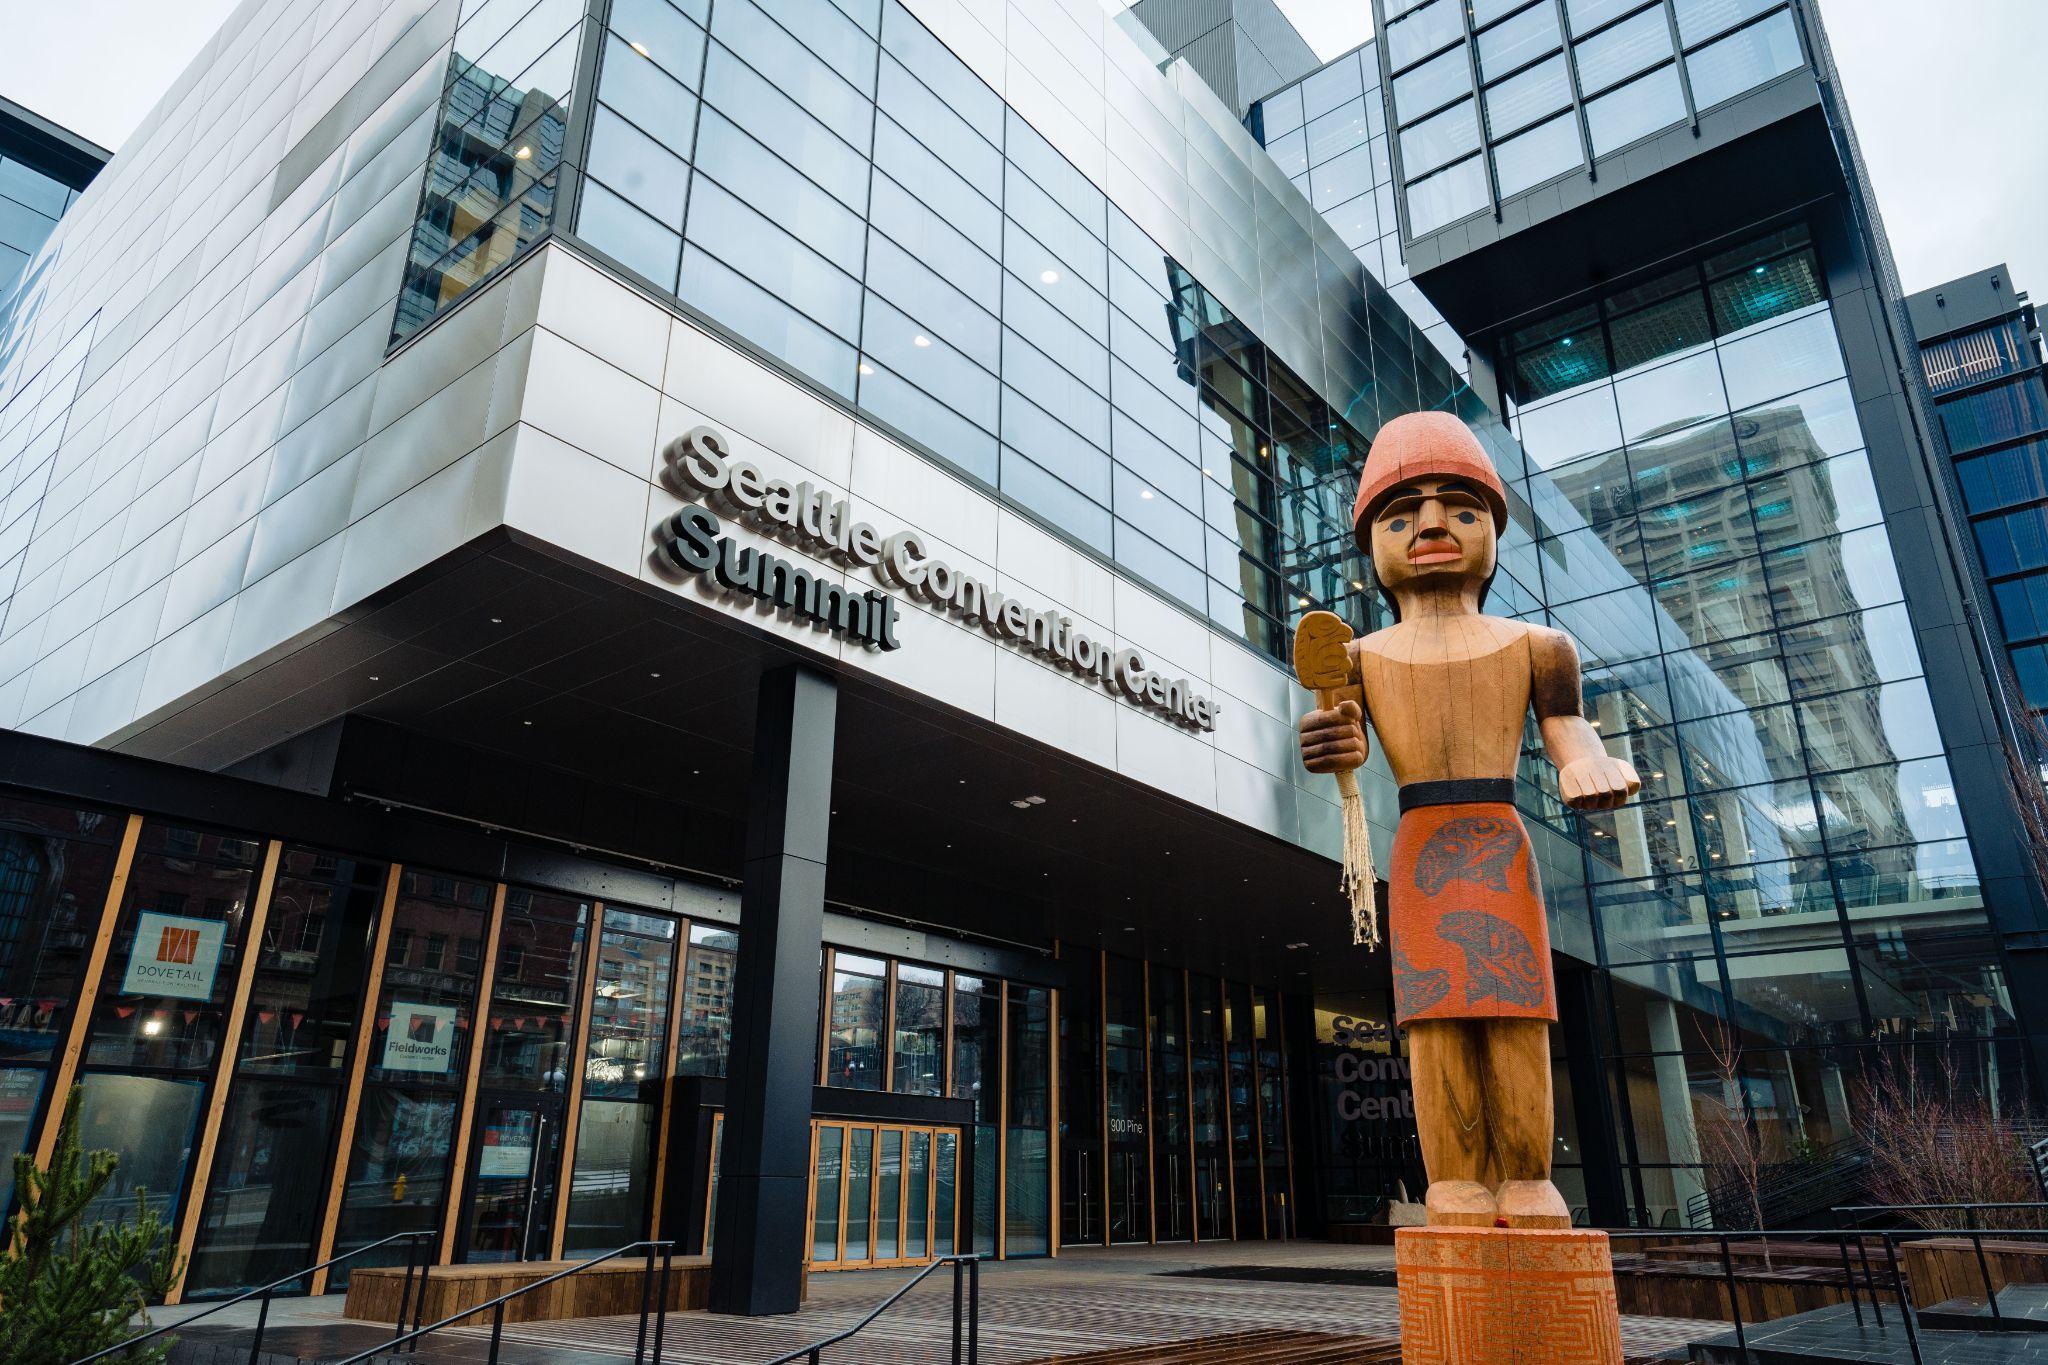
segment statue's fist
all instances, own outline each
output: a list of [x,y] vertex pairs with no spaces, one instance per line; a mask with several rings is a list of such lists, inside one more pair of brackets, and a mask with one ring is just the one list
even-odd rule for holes
[[1362,724],[1362,711],[1358,702],[1345,700],[1333,708],[1314,710],[1303,716],[1299,724],[1301,755],[1306,768],[1313,773],[1335,773],[1355,770],[1366,762],[1367,750]]
[[1597,811],[1612,810],[1624,805],[1640,788],[1641,782],[1636,770],[1626,761],[1604,754],[1579,759],[1567,764],[1559,773],[1560,797],[1565,804],[1576,809]]

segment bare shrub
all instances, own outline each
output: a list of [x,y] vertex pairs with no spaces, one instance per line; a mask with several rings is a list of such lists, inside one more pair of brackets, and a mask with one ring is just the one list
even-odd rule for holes
[[[2041,1194],[2026,1151],[2029,1127],[2022,1118],[1997,1110],[1984,1090],[1962,1076],[1954,1044],[1939,1048],[1933,1066],[1923,1066],[1912,1048],[1887,1049],[1868,1069],[1857,1085],[1855,1109],[1870,1150],[1872,1203],[1888,1205],[1928,1205],[2037,1202]],[[1926,1228],[2039,1227],[2038,1211],[2018,1210],[1977,1212],[1926,1210],[1902,1214],[1910,1222]]]

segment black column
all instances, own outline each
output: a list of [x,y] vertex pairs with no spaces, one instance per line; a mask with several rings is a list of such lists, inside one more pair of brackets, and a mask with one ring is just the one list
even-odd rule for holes
[[819,1037],[819,973],[836,714],[836,684],[829,676],[791,665],[765,674],[760,684],[748,822],[710,1298],[712,1311],[750,1315],[793,1313],[799,1308],[806,1227],[812,1101]]
[[1599,1041],[1605,1031],[1599,1026],[1600,1000],[1591,968],[1573,967],[1556,973],[1556,988],[1589,1216],[1593,1227],[1619,1227],[1627,1224],[1628,1201],[1623,1175],[1622,1134],[1615,1130],[1608,1083],[1608,1064]]

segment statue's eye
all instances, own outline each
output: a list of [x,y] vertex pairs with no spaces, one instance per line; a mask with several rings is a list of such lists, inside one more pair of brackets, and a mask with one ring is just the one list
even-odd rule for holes
[[1398,533],[1406,529],[1406,519],[1397,517],[1389,523],[1389,529],[1391,532]]
[[1475,523],[1477,519],[1476,514],[1469,510],[1458,512],[1457,516],[1460,522],[1467,525],[1471,525]]

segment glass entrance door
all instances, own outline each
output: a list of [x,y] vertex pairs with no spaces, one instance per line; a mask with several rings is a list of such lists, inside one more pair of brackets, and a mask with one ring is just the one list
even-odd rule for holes
[[814,1121],[810,1259],[813,1269],[843,1269],[924,1264],[939,1256],[953,1254],[956,1240],[956,1202],[960,1135],[957,1129],[834,1121]]
[[501,1098],[488,1096],[481,1098],[468,1187],[474,1192],[467,1211],[466,1261],[479,1262],[546,1259],[550,1256],[560,1154],[560,1102],[526,1096]]

